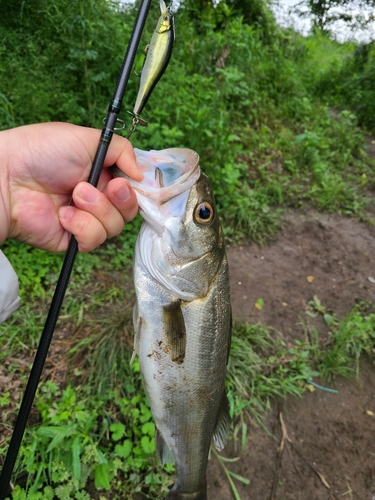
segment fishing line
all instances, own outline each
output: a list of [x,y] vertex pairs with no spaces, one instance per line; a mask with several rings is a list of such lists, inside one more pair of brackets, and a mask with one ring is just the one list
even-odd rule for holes
[[[0,475],[0,500],[5,500],[8,493],[11,478],[28,419],[39,383],[60,310],[78,250],[78,244],[74,236],[71,236],[69,246],[62,267],[34,361],[29,377],[4,463]],[[121,108],[122,102],[147,16],[150,8],[151,0],[142,0],[133,29],[124,59],[117,84],[108,112],[94,159],[88,181],[93,186],[97,186],[104,162],[115,128],[116,124],[121,123],[118,118]]]

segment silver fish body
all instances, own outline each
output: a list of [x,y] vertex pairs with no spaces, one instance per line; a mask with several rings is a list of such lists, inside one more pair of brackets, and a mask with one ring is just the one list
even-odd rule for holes
[[171,9],[165,5],[164,0],[160,0],[160,4],[161,14],[147,50],[145,61],[141,73],[140,86],[133,112],[136,116],[140,115],[154,88],[164,73],[167,67],[172,54],[175,36],[173,15]]
[[134,313],[135,335],[135,350],[139,357],[143,380],[157,428],[155,441],[161,463],[174,462],[176,467],[176,480],[166,500],[207,500],[206,471],[209,450],[212,438],[216,447],[221,450],[226,444],[229,421],[229,406],[224,387],[231,333],[231,314],[227,257],[225,251],[223,233],[218,219],[210,181],[199,169],[197,154],[190,150],[170,149],[159,152],[144,153],[136,150],[138,164],[145,174],[145,180],[140,183],[132,182],[137,194],[144,222],[137,241],[134,266],[134,277],[137,299]]

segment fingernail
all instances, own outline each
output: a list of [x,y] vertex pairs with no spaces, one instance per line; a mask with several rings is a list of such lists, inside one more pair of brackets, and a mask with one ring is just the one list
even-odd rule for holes
[[58,214],[61,219],[69,220],[72,216],[74,212],[73,208],[69,206],[65,206],[67,207],[61,207]]
[[123,183],[114,191],[114,195],[118,201],[123,202],[127,201],[130,197],[130,190],[127,184],[128,183]]
[[88,184],[84,184],[79,185],[77,189],[77,193],[75,193],[85,201],[89,203],[94,203],[98,201],[99,199],[99,194],[97,190],[93,187]]

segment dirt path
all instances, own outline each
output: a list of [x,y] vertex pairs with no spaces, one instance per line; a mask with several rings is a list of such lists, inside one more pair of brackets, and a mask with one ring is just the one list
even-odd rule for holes
[[[375,365],[364,361],[359,379],[355,381],[337,380],[331,385],[339,390],[338,395],[320,391],[307,394],[300,400],[289,398],[283,402],[275,402],[271,413],[265,422],[273,437],[254,425],[250,427],[247,445],[242,455],[232,447],[225,451],[228,456],[242,456],[238,462],[228,464],[231,470],[248,478],[251,484],[247,486],[237,483],[242,500],[310,500],[347,499],[375,500],[375,417],[366,411],[375,412]],[[308,319],[305,312],[308,303],[316,294],[324,305],[342,319],[358,301],[375,301],[375,285],[367,278],[375,276],[375,227],[335,215],[293,212],[285,218],[284,227],[273,243],[263,248],[253,244],[247,247],[233,247],[228,249],[231,278],[231,298],[235,318],[253,323],[261,322],[282,331],[288,341],[303,337],[303,325]],[[208,471],[210,500],[228,500],[233,497],[224,474],[217,462],[212,459]],[[282,410],[286,430],[293,444],[286,442],[280,460],[277,452],[283,430],[278,416]],[[309,318],[324,339],[328,329],[323,320]],[[262,298],[265,304],[260,312],[253,306],[258,298]],[[275,470],[277,474],[276,491],[272,492]]]
[[[375,285],[367,279],[375,275],[375,227],[335,215],[293,212],[286,216],[283,229],[272,244],[265,247],[260,247],[254,244],[247,247],[234,247],[228,249],[231,281],[231,299],[234,317],[253,323],[260,322],[275,327],[292,339],[302,336],[301,318],[306,319],[305,310],[308,303],[316,294],[324,306],[334,311],[340,319],[353,308],[356,302],[363,300],[375,300]],[[264,299],[264,306],[260,312],[253,306],[258,297]]]

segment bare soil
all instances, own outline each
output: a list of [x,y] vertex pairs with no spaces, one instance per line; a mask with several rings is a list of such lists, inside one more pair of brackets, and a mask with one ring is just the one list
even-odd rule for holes
[[[337,379],[329,386],[339,390],[338,395],[318,390],[304,395],[302,399],[292,398],[275,402],[270,413],[265,421],[269,434],[254,423],[250,425],[246,448],[242,454],[232,442],[222,454],[231,457],[241,457],[237,462],[227,463],[228,468],[250,480],[249,486],[234,480],[243,500],[313,500],[346,499],[375,500],[375,367],[372,361],[364,360],[361,365],[359,379],[352,381]],[[231,281],[231,300],[235,318],[253,323],[260,322],[274,327],[282,332],[287,341],[302,338],[308,321],[314,324],[323,340],[329,329],[320,318],[312,319],[305,314],[308,303],[316,294],[324,306],[333,311],[341,320],[358,301],[375,301],[375,285],[367,278],[375,276],[375,227],[336,215],[293,212],[286,216],[283,229],[269,246],[263,247],[252,244],[243,247],[233,246],[228,249]],[[217,460],[211,459],[208,470],[209,498],[213,500],[228,500],[234,498],[223,470]],[[261,310],[255,309],[255,303],[261,297],[265,303]],[[283,451],[278,449],[284,435]]]

